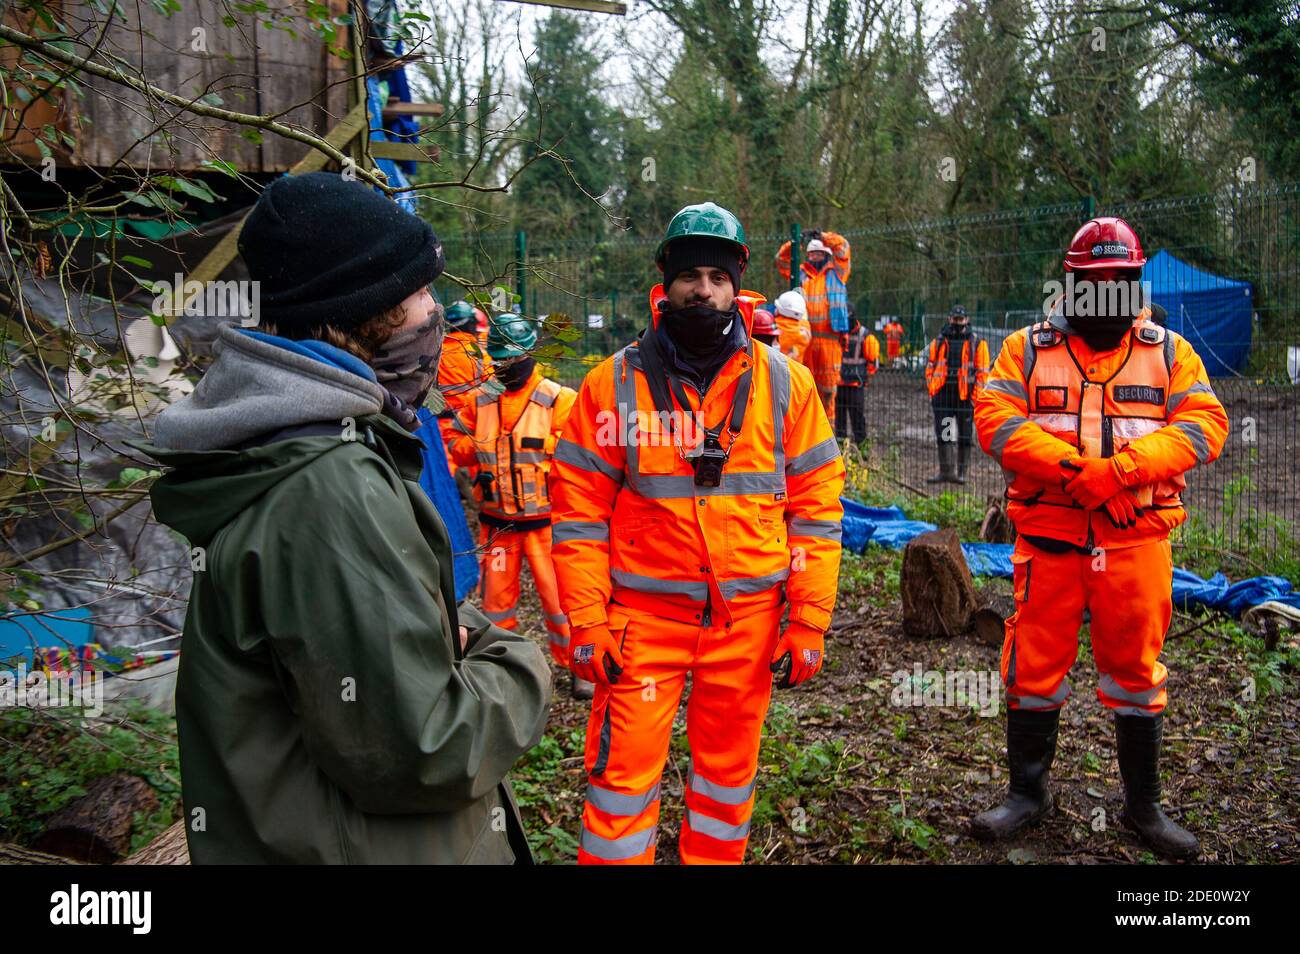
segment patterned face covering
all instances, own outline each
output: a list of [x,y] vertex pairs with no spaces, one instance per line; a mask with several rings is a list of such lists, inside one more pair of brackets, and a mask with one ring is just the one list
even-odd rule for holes
[[398,332],[376,351],[373,365],[378,382],[401,402],[412,408],[419,408],[424,402],[436,379],[445,329],[445,320],[442,306],[437,304],[433,315],[421,324]]

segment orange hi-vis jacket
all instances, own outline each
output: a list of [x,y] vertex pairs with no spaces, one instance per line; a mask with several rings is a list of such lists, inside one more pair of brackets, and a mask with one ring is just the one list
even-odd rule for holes
[[[985,386],[989,376],[990,360],[987,342],[972,333],[963,340],[963,346],[958,368],[958,392],[960,401],[970,400],[972,392],[972,382],[977,391]],[[926,372],[927,389],[932,398],[940,392],[946,382],[948,373],[948,339],[942,335],[930,342]]]
[[[685,384],[695,441],[730,414],[740,377],[753,366],[748,402],[740,434],[731,441],[720,486],[701,487],[654,405],[638,341],[625,347],[588,373],[557,450],[551,477],[554,558],[565,612],[574,630],[606,622],[610,601],[685,623],[727,622],[789,602],[789,619],[825,631],[835,604],[840,551],[844,465],[809,371],[768,346],[747,348],[730,357],[701,399]],[[759,295],[742,291],[739,305],[748,330]],[[660,284],[651,291],[651,320],[658,326],[657,302],[665,296]]]
[[796,362],[803,363],[803,357],[812,339],[811,327],[807,319],[799,319],[778,314],[774,317],[778,332],[778,338],[777,343],[781,352]]
[[887,357],[891,361],[899,356],[901,349],[901,344],[905,334],[905,330],[901,323],[894,321],[889,321],[882,330],[886,338]]
[[880,347],[878,339],[859,324],[857,330],[847,334],[841,367],[841,386],[860,387],[867,383],[870,377],[877,373],[880,355]]
[[[831,259],[824,270],[813,269],[805,260],[800,264],[802,290],[807,306],[807,317],[814,336],[839,339],[840,335],[832,331],[829,321],[829,305],[826,288],[826,270],[833,269],[839,274],[841,282],[847,285],[851,270],[851,251],[849,241],[838,233],[823,231],[822,240],[832,251]],[[777,269],[784,279],[790,280],[791,245],[788,239],[781,247],[777,255]]]
[[[1096,353],[1058,316],[1014,333],[1005,341],[987,385],[977,393],[974,416],[981,447],[1001,464],[1008,487],[1009,514],[1020,534],[1052,538],[1088,548],[1122,547],[1162,539],[1187,517],[1180,497],[1186,471],[1217,458],[1226,440],[1229,418],[1213,391],[1200,358],[1183,338],[1146,320],[1145,310],[1117,348]],[[1117,530],[1102,511],[1084,511],[1064,491],[1060,459],[1076,456],[1108,458],[1124,450],[1125,482],[1145,510],[1134,528]]]
[[490,499],[485,498],[482,487],[476,484],[475,491],[482,513],[507,520],[528,520],[547,516],[553,507],[547,481],[555,448],[577,397],[576,391],[545,378],[536,367],[525,385],[516,391],[505,391],[497,398],[484,394],[477,399],[473,443],[480,472],[488,472],[494,476]]
[[453,331],[446,334],[438,366],[437,385],[451,413],[447,416],[439,418],[439,428],[448,451],[449,467],[454,472],[456,465],[455,450],[457,443],[469,445],[468,439],[473,433],[474,409],[479,390],[492,374],[490,358],[483,349],[475,333],[468,331]]

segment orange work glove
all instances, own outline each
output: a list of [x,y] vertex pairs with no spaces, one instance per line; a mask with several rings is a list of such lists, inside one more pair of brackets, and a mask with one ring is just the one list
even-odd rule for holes
[[1097,510],[1108,500],[1124,489],[1121,475],[1114,458],[1096,458],[1074,457],[1060,460],[1060,465],[1065,472],[1065,491],[1084,509]]
[[1117,494],[1103,503],[1103,507],[1110,521],[1116,528],[1123,529],[1131,528],[1135,526],[1139,517],[1144,514],[1144,509],[1137,505],[1137,500],[1129,490],[1122,490]]
[[620,648],[607,624],[597,624],[579,629],[571,633],[570,670],[580,679],[601,684],[608,687],[617,682],[617,677],[623,672],[623,661]]
[[778,643],[771,659],[770,671],[782,674],[776,686],[783,689],[794,687],[809,679],[819,671],[824,659],[824,636],[822,632],[800,622],[790,622]]

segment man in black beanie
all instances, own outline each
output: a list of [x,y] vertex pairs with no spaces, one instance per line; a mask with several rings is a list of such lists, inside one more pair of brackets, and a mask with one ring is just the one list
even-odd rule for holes
[[195,863],[336,863],[525,862],[531,858],[505,773],[542,736],[550,700],[550,672],[536,644],[495,627],[470,604],[456,605],[448,531],[418,482],[423,461],[415,416],[436,376],[444,318],[428,287],[443,268],[441,247],[428,225],[364,184],[325,173],[280,178],[267,187],[244,223],[239,246],[260,293],[261,328],[221,327],[216,360],[190,396],[160,414],[153,443],[138,446],[170,469],[151,489],[156,516],[190,540],[196,571],[188,609],[176,695],[183,796],[187,819],[202,809],[204,825],[187,825],[188,854]]

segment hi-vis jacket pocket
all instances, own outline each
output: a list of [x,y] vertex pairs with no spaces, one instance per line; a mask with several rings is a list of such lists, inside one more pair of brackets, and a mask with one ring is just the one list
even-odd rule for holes
[[1010,558],[1013,565],[1013,595],[1016,602],[1027,602],[1030,596],[1032,567],[1032,555],[1014,550]]

